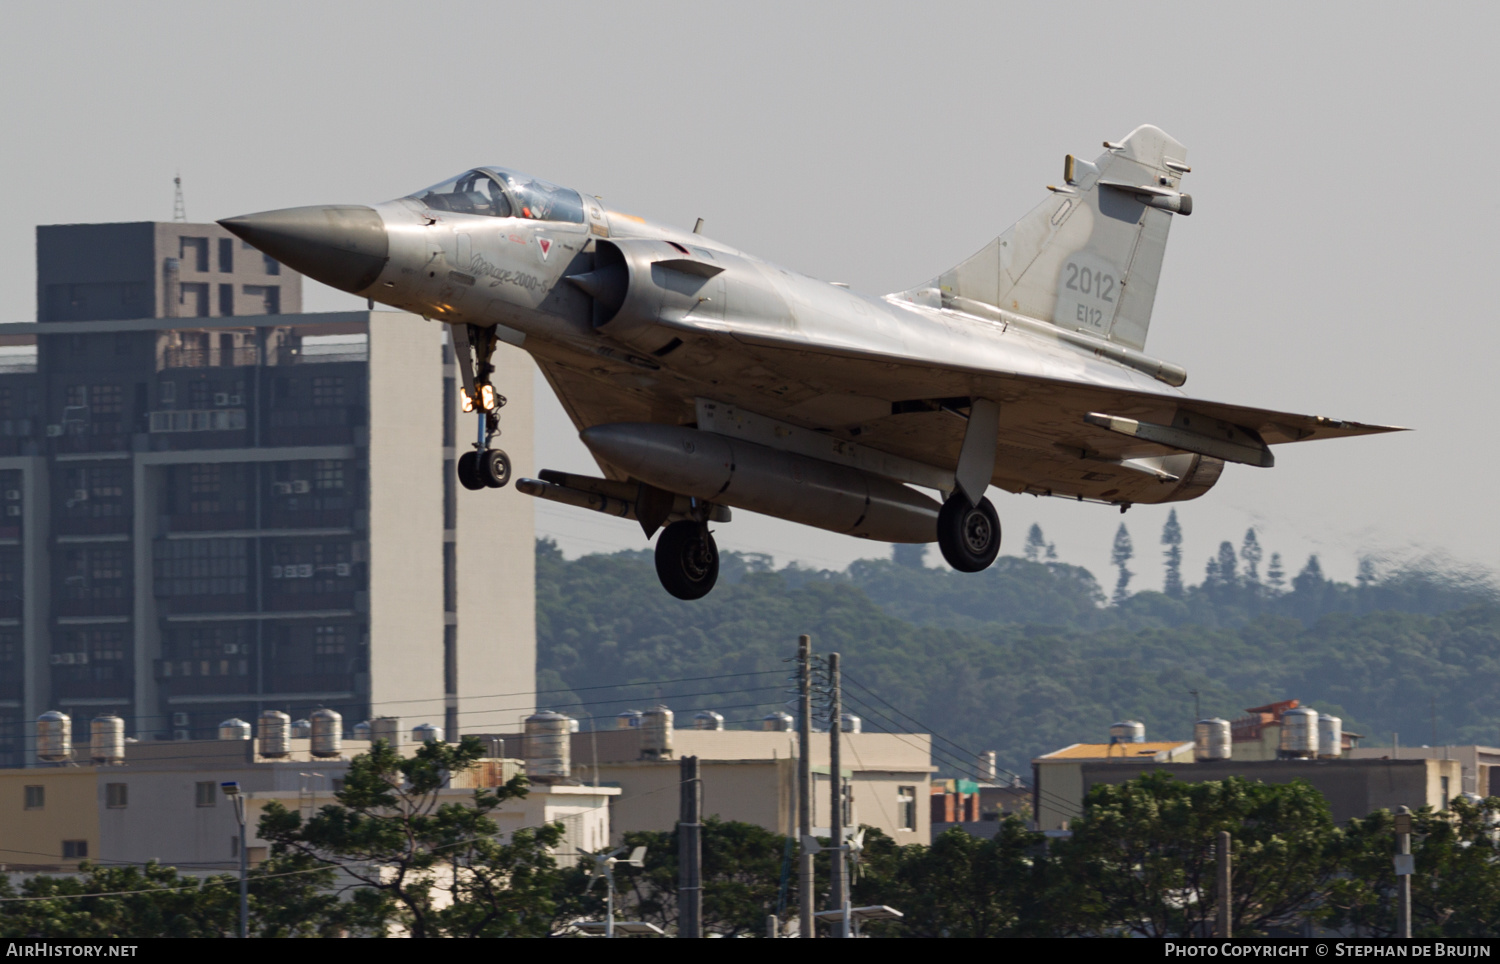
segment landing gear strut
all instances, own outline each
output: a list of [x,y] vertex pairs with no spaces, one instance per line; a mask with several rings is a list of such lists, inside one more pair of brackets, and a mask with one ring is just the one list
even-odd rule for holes
[[[495,369],[492,359],[498,343],[494,328],[482,329],[466,325],[456,325],[452,328],[454,344],[463,376],[462,407],[465,412],[473,412],[478,416],[477,433],[474,451],[464,453],[458,460],[456,468],[459,481],[466,489],[501,488],[508,484],[511,474],[510,462],[504,450],[492,446],[493,439],[501,434],[499,426],[499,411],[508,401],[495,390],[491,379]],[[470,347],[471,339],[475,341],[472,362]]]
[[719,568],[719,558],[715,541],[705,522],[682,520],[670,524],[661,533],[655,546],[655,566],[662,585],[672,596],[685,600],[695,600],[707,595],[715,585]]
[[953,493],[944,504],[939,514],[938,525],[938,542],[945,560],[955,569],[962,572],[978,572],[987,568],[996,559],[1001,543],[1001,526],[995,509],[987,498],[981,498],[976,506],[959,489]]

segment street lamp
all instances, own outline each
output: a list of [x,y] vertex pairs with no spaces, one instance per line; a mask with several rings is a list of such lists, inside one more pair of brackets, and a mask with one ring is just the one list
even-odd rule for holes
[[232,801],[239,826],[240,900],[239,938],[244,939],[248,937],[248,865],[245,799],[237,781],[226,781],[221,783],[221,790]]

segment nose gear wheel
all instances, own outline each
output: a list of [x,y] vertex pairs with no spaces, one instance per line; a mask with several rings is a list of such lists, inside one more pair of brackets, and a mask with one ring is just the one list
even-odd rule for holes
[[955,569],[962,572],[978,572],[987,568],[997,557],[1001,542],[1001,526],[995,509],[987,498],[982,498],[977,505],[971,503],[958,491],[943,504],[938,520],[938,542],[945,560]]
[[658,538],[655,550],[655,566],[662,585],[674,597],[685,600],[699,599],[708,594],[715,585],[719,569],[719,558],[715,541],[705,523],[683,520],[668,525]]

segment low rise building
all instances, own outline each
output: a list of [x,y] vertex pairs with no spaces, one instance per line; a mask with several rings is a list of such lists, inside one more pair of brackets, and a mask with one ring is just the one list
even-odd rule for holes
[[[1414,751],[1404,759],[1391,758],[1390,752],[1358,749],[1359,734],[1343,731],[1338,719],[1299,708],[1298,700],[1283,700],[1247,710],[1246,715],[1232,721],[1216,720],[1200,724],[1200,741],[1144,742],[1141,724],[1117,724],[1111,729],[1126,736],[1114,736],[1108,744],[1074,744],[1033,760],[1036,828],[1045,831],[1063,830],[1083,813],[1083,801],[1094,784],[1121,784],[1151,772],[1164,772],[1187,782],[1222,780],[1232,775],[1269,784],[1303,780],[1325,796],[1334,820],[1339,823],[1382,809],[1434,807],[1442,810],[1453,797],[1468,789],[1463,782],[1467,770],[1455,754],[1436,749],[1419,759]],[[1482,754],[1475,752],[1468,771],[1478,780]],[[1500,751],[1495,751],[1494,761],[1500,766]]]
[[[0,770],[0,861],[8,871],[73,871],[84,858],[106,863],[144,863],[152,860],[193,871],[231,871],[239,869],[239,827],[233,806],[220,790],[222,782],[238,782],[247,802],[247,853],[252,865],[266,859],[268,844],[255,833],[262,811],[273,801],[310,818],[321,806],[333,803],[353,756],[368,750],[369,741],[347,739],[337,757],[313,756],[308,739],[291,739],[285,755],[266,756],[258,739],[128,743],[124,763],[30,767]],[[622,793],[613,787],[534,784],[525,798],[505,802],[492,815],[504,836],[522,828],[562,821],[565,836],[556,853],[565,860],[609,842],[609,801]],[[471,800],[474,789],[501,785],[523,768],[520,760],[490,758],[452,780],[439,796],[456,803]],[[408,742],[400,751],[409,755],[417,748]]]
[[1356,747],[1346,753],[1351,759],[1410,760],[1434,760],[1457,761],[1461,769],[1461,792],[1477,794],[1481,796],[1500,796],[1500,748],[1475,745],[1458,746],[1376,747]]
[[[680,758],[698,757],[703,789],[702,814],[759,825],[780,834],[796,835],[799,822],[797,803],[797,733],[788,731],[669,729],[666,740],[644,727],[578,732],[570,736],[571,772],[576,782],[620,789],[611,802],[610,826],[616,843],[627,830],[671,831],[679,819]],[[840,776],[845,800],[845,826],[876,826],[900,844],[927,843],[930,838],[929,784],[933,770],[928,734],[844,733]],[[827,835],[834,784],[830,774],[829,737],[821,732],[813,737],[812,823],[817,834]],[[493,734],[508,747],[521,745],[521,734]]]

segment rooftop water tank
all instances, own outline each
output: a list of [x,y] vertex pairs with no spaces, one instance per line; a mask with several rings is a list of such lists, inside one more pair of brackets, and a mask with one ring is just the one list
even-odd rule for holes
[[310,714],[311,732],[311,754],[318,757],[339,757],[342,751],[342,716],[336,711],[325,708],[320,708]]
[[558,713],[544,710],[527,717],[524,723],[522,754],[526,767],[526,775],[532,783],[560,783],[568,780],[571,775],[570,745],[570,718]]
[[693,718],[693,728],[699,730],[721,731],[725,729],[723,715],[716,712],[707,710],[696,712]]
[[1318,718],[1318,749],[1317,754],[1319,758],[1336,759],[1341,756],[1343,743],[1341,718],[1327,714],[1320,714]]
[[1111,725],[1109,732],[1111,744],[1120,743],[1145,743],[1145,728],[1143,723],[1131,719]]
[[119,764],[124,762],[125,754],[125,724],[123,719],[114,715],[103,715],[94,719],[91,723],[91,758],[95,763],[106,764]]
[[1289,758],[1313,758],[1318,755],[1319,741],[1318,712],[1305,706],[1284,711],[1281,721],[1280,755]]
[[273,710],[265,710],[258,716],[259,730],[259,747],[261,755],[267,757],[283,757],[288,755],[291,726],[290,716],[284,712]]
[[45,762],[64,762],[72,758],[71,729],[71,719],[67,714],[54,710],[45,712],[39,716],[37,721],[38,739],[38,757]]
[[411,737],[413,743],[420,746],[428,742],[440,743],[444,742],[444,731],[442,727],[429,723],[425,723],[412,728]]
[[351,738],[357,740],[369,741],[371,738],[371,725],[369,721],[363,721],[356,724],[352,729]]
[[370,721],[372,741],[384,740],[393,749],[399,749],[403,744],[402,720],[398,717],[390,716],[374,717]]
[[306,719],[293,720],[290,726],[290,734],[292,738],[306,739],[311,737],[311,722]]
[[791,732],[794,728],[795,721],[791,714],[781,711],[777,711],[764,716],[761,722],[761,728],[765,731]]
[[641,751],[644,758],[661,759],[670,758],[673,754],[674,713],[665,705],[658,705],[644,712],[642,722],[642,736]]
[[1231,723],[1219,717],[1196,721],[1194,728],[1194,749],[1195,761],[1204,762],[1232,759]]
[[855,714],[851,713],[843,713],[841,716],[841,731],[846,734],[862,733],[862,718]]
[[627,710],[617,715],[616,720],[616,729],[635,729],[641,727],[643,714],[639,711],[635,710]]
[[251,740],[251,725],[247,722],[238,718],[232,718],[220,722],[218,729],[218,740]]

